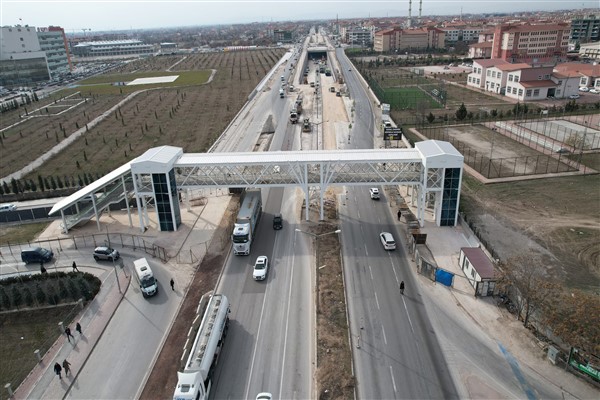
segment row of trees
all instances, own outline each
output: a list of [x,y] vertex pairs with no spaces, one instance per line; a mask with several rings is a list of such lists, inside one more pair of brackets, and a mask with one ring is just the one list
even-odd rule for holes
[[23,275],[2,280],[0,286],[0,310],[11,310],[23,307],[37,307],[72,302],[82,299],[89,301],[93,299],[99,291],[101,283],[99,279],[92,274],[75,272],[55,272],[32,275]]
[[567,289],[555,279],[549,276],[546,265],[540,256],[531,254],[522,254],[508,259],[499,266],[501,272],[498,281],[499,287],[515,304],[518,318],[523,321],[524,327],[530,327],[533,321],[536,329],[542,331],[548,330],[568,344],[593,354],[600,354],[600,300],[597,294],[576,290]]
[[0,195],[17,194],[28,192],[41,192],[72,188],[79,189],[93,182],[101,177],[103,175],[96,173],[95,177],[90,173],[83,173],[76,176],[49,176],[43,177],[38,174],[37,182],[31,179],[18,179],[12,178],[10,182],[2,181],[0,188]]

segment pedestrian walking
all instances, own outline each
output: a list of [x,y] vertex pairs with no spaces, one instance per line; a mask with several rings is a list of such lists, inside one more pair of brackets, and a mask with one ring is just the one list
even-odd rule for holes
[[403,296],[405,286],[404,281],[401,281],[400,286],[400,292]]
[[398,221],[400,221],[402,213],[401,214],[401,210],[398,210],[397,215]]
[[174,285],[175,283],[172,277],[170,280],[170,285],[172,289],[173,292],[174,290]]
[[73,336],[69,327],[66,327],[65,329],[65,333],[70,343],[70,338],[73,338],[74,340],[74,336]]
[[71,368],[70,370],[71,363],[69,363],[65,358],[62,363],[62,367],[64,370],[66,375],[70,374]]
[[75,261],[73,261],[72,266],[73,273],[74,272],[79,272],[78,268]]
[[81,336],[82,334],[82,328],[79,322],[77,322],[76,325],[76,330]]
[[43,261],[40,264],[40,270],[41,274],[43,274],[47,273],[47,270],[45,269]]
[[54,365],[54,371],[59,377],[59,379],[62,379],[61,373],[62,369],[60,364],[57,361]]

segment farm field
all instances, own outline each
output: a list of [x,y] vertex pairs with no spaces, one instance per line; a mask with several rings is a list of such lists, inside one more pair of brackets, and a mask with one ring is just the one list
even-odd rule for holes
[[[45,116],[32,118],[4,131],[2,135],[3,156],[0,165],[1,177],[23,168],[27,163],[44,154],[54,146],[124,99],[134,91],[141,91],[100,122],[86,131],[62,152],[46,161],[43,166],[25,177],[34,180],[38,174],[45,176],[76,176],[80,174],[104,174],[129,161],[149,148],[164,145],[180,146],[187,152],[205,152],[240,109],[253,89],[284,53],[284,49],[267,49],[254,51],[198,54],[193,55],[145,58],[122,66],[110,75],[95,77],[79,83],[78,87],[66,89],[53,97],[60,104],[59,97],[72,95],[71,99],[80,99],[79,104],[65,111],[67,107],[61,107],[61,113],[53,114],[49,106]],[[111,82],[124,82],[139,78],[166,75],[182,75],[184,86],[171,83],[157,85],[113,86]],[[3,115],[2,127],[6,127],[19,120],[20,109]],[[212,70],[217,70],[211,82],[205,84]],[[55,102],[38,102],[44,105]]]

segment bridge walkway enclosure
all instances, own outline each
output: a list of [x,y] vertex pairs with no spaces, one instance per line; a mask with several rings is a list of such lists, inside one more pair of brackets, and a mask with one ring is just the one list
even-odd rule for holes
[[418,192],[417,217],[423,226],[426,200],[434,198],[434,212],[439,226],[454,226],[457,220],[463,167],[463,156],[448,142],[431,140],[416,143],[415,149],[342,150],[322,151],[289,151],[222,153],[184,153],[180,147],[164,146],[150,149],[142,155],[56,204],[49,214],[53,214],[92,198],[92,203],[68,220],[63,216],[65,231],[81,220],[98,219],[101,212],[112,202],[133,196],[136,200],[140,228],[143,232],[148,223],[148,206],[152,205],[156,211],[160,230],[175,231],[180,224],[179,191],[198,188],[218,187],[223,188],[302,187],[308,205],[310,189],[320,190],[320,212],[323,219],[323,196],[328,186],[412,185]]

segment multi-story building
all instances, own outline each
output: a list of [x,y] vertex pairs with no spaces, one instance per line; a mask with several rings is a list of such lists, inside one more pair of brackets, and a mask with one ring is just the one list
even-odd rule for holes
[[461,41],[469,43],[477,41],[480,33],[488,28],[481,26],[471,26],[466,24],[462,22],[460,23],[453,22],[444,25],[446,26],[440,28],[445,34],[445,39],[446,43],[451,44]]
[[414,50],[444,48],[445,32],[437,28],[427,27],[418,29],[403,29],[397,28],[380,31],[375,33],[374,46],[374,50],[378,52],[382,52],[398,50]]
[[46,58],[46,54],[42,49],[40,45],[35,27],[23,26],[18,25],[13,27],[9,26],[5,27],[1,27],[0,44],[0,86],[22,86],[37,82],[47,81],[50,77]]
[[[600,41],[600,15],[590,15],[586,16],[575,17],[571,21],[571,40],[577,44],[593,42],[596,42]],[[598,47],[600,44],[596,43]]]
[[579,53],[579,57],[583,59],[587,59],[586,58],[590,59],[599,60],[600,62],[600,43],[596,42],[596,43],[581,44],[580,46]]
[[529,24],[517,25],[503,24],[495,26],[491,58],[494,59],[498,58],[512,63],[521,62],[558,62],[566,59],[570,34],[570,27],[566,24],[560,23],[558,24],[545,24],[533,25]]
[[274,42],[279,43],[292,43],[293,41],[293,33],[292,31],[275,29],[273,32],[273,38]]
[[521,101],[531,101],[545,99],[549,97],[564,98],[577,93],[579,88],[583,86],[588,87],[600,88],[600,66],[591,64],[573,63],[563,63],[554,67],[548,66],[531,65],[526,63],[512,64],[500,59],[486,59],[482,60],[474,60],[472,73],[468,75],[467,85],[509,97]]
[[37,35],[41,49],[45,52],[49,71],[52,78],[56,77],[58,75],[70,72],[72,68],[66,37],[64,31],[61,27],[51,26],[49,28],[41,27],[37,29]]
[[348,27],[346,28],[342,28],[342,40],[346,43],[353,45],[370,46],[373,44],[373,29],[364,27]]
[[142,55],[151,55],[154,51],[154,45],[146,44],[139,40],[135,39],[131,39],[129,40],[118,40],[104,41],[82,42],[72,47],[72,51],[75,56],[82,57],[92,57],[96,58],[113,57],[134,57]]

